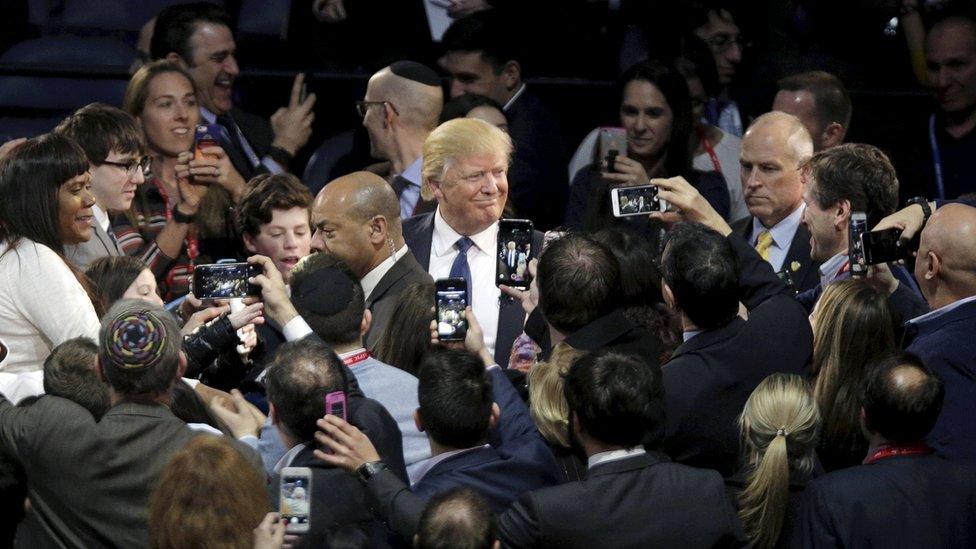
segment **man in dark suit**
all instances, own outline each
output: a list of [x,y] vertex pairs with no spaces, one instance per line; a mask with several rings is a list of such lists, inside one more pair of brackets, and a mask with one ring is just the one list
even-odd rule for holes
[[[661,197],[682,212],[655,213],[653,217],[674,221],[681,219],[695,222],[676,225],[669,234],[662,259],[663,293],[666,302],[680,314],[685,340],[662,367],[667,405],[667,433],[663,449],[676,461],[696,466],[716,469],[727,477],[736,471],[739,455],[739,430],[736,422],[749,395],[764,378],[775,372],[804,374],[812,354],[813,338],[807,315],[788,289],[756,251],[732,230],[691,185],[681,178],[652,180],[661,190]],[[740,301],[749,310],[748,321],[737,315]]]
[[[466,278],[470,304],[485,333],[485,342],[498,364],[506,368],[513,341],[523,330],[525,314],[521,306],[513,300],[504,298],[496,285],[498,222],[508,197],[508,182],[506,174],[512,149],[512,139],[493,125],[477,119],[461,118],[446,122],[433,131],[424,144],[424,185],[437,200],[438,206],[436,212],[413,217],[404,222],[403,237],[420,265],[435,279],[454,277]],[[542,233],[535,231],[532,238],[532,250],[541,250]]]
[[400,203],[390,186],[378,175],[367,172],[355,172],[332,181],[321,190],[313,205],[312,218],[313,233],[312,248],[317,251],[327,251],[342,259],[358,277],[365,293],[367,308],[372,312],[372,324],[365,338],[366,348],[372,348],[384,333],[402,290],[412,283],[430,284],[432,280],[423,267],[414,257],[419,252],[405,240],[400,218]]
[[803,186],[800,165],[813,154],[813,145],[809,134],[798,118],[782,112],[770,112],[759,117],[749,128],[743,137],[741,157],[743,194],[751,216],[734,224],[734,231],[746,239],[773,268],[775,272],[787,272],[796,292],[802,292],[814,288],[819,282],[819,262],[810,257],[810,234],[801,222],[803,214]]
[[507,35],[511,30],[511,22],[497,10],[486,10],[456,20],[443,36],[442,45],[446,53],[438,63],[451,76],[450,97],[471,93],[488,96],[502,106],[508,121],[508,131],[516,145],[509,173],[512,206],[517,217],[532,219],[538,229],[551,229],[561,224],[568,194],[568,187],[564,168],[568,160],[557,119],[533,93],[525,88],[519,52],[512,47],[517,38]]
[[[319,547],[323,545],[330,530],[347,526],[358,528],[369,536],[378,525],[366,506],[363,488],[349,475],[314,458],[316,421],[325,414],[325,395],[335,391],[347,393],[347,416],[350,422],[369,432],[370,439],[375,441],[380,453],[399,478],[406,479],[399,429],[390,414],[376,401],[361,397],[349,397],[341,362],[329,346],[319,341],[308,339],[283,344],[265,378],[270,406],[270,417],[288,451],[274,467],[274,475],[269,487],[273,506],[277,509],[281,470],[286,467],[308,467],[312,469],[312,498],[310,512],[312,518],[309,532],[301,537],[301,546]],[[362,421],[367,414],[370,421]]]
[[870,445],[864,464],[835,472],[812,480],[803,493],[796,514],[791,547],[976,547],[976,471],[970,462],[956,463],[935,455],[923,441],[939,416],[945,393],[943,381],[916,356],[905,353],[894,356],[867,370],[861,393],[861,421]]
[[717,473],[672,463],[662,454],[646,452],[642,444],[648,432],[659,432],[665,416],[664,391],[658,369],[650,368],[638,358],[605,350],[591,353],[573,363],[565,379],[564,392],[569,408],[571,434],[587,456],[589,471],[585,480],[523,494],[499,520],[499,536],[504,546],[517,547],[555,546],[564,547],[712,547],[742,543],[744,536],[734,508],[725,496],[722,478]]
[[[403,541],[410,542],[416,530],[426,501],[437,494],[459,486],[469,487],[481,493],[495,512],[503,511],[523,492],[557,484],[558,474],[555,459],[533,423],[526,406],[498,367],[484,368],[491,359],[482,345],[480,355],[460,350],[435,351],[425,356],[419,368],[419,407],[415,421],[429,434],[433,456],[417,482],[409,487],[391,473],[372,447],[369,439],[353,426],[331,416],[319,422],[321,432],[316,435],[318,441],[332,448],[333,454],[315,454],[322,460],[358,475],[366,489],[370,506]],[[475,322],[469,335],[479,333]]]
[[200,105],[201,123],[219,125],[221,129],[220,145],[239,174],[247,181],[259,173],[288,171],[293,157],[309,140],[314,115],[315,94],[301,98],[305,75],[298,75],[294,81],[288,107],[281,108],[267,121],[233,106],[233,85],[240,72],[236,59],[236,44],[234,40],[230,15],[220,6],[207,2],[197,2],[170,6],[162,10],[157,17],[150,48],[152,59],[166,59],[186,69],[194,80]]
[[[147,521],[149,496],[171,457],[196,435],[184,422],[174,416],[169,407],[172,387],[185,369],[185,359],[180,352],[182,338],[174,317],[160,308],[141,300],[120,300],[105,316],[99,334],[97,373],[109,387],[111,406],[98,422],[83,406],[57,396],[45,395],[27,407],[15,407],[0,394],[0,450],[24,468],[32,507],[18,533],[18,543],[26,547],[103,547],[107,546],[148,547]],[[240,446],[258,464],[257,455]]]

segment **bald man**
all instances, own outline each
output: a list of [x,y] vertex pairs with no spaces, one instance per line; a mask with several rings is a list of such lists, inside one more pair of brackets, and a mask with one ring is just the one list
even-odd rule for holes
[[819,282],[819,262],[811,258],[810,233],[801,223],[804,209],[803,188],[800,165],[813,155],[813,143],[809,133],[798,118],[786,113],[775,111],[759,116],[747,130],[743,138],[740,159],[743,194],[751,216],[733,224],[733,230],[746,238],[781,277],[790,279],[794,290],[801,292],[815,288]]
[[373,322],[365,337],[366,347],[371,350],[385,330],[401,291],[412,283],[432,284],[432,279],[416,260],[404,241],[400,216],[400,204],[393,190],[384,179],[370,172],[355,172],[329,182],[319,193],[313,205],[311,218],[313,227],[312,248],[317,251],[332,253],[344,261],[359,279],[364,291],[367,308],[372,312]]
[[922,232],[914,273],[932,311],[909,321],[918,333],[907,350],[920,356],[928,366],[941,375],[945,381],[946,394],[943,412],[928,438],[929,444],[945,457],[976,461],[976,426],[971,418],[976,417],[976,309],[976,208],[961,204],[948,204],[933,212]]
[[430,68],[412,61],[399,61],[378,71],[369,80],[364,100],[356,104],[370,139],[372,157],[390,162],[389,180],[399,200],[399,214],[402,219],[431,211],[436,207],[436,202],[422,200],[420,192],[422,180],[421,171],[423,142],[436,126],[443,106],[443,93],[438,75]]

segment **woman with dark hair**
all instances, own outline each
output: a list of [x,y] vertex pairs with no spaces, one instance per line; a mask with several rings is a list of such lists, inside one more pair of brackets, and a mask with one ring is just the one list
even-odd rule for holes
[[54,347],[71,338],[82,336],[97,339],[99,320],[87,279],[64,259],[64,245],[84,243],[91,238],[94,200],[90,185],[89,165],[83,150],[67,137],[49,134],[28,140],[12,149],[0,162],[0,281],[0,336],[10,351],[0,370],[7,373],[40,372],[45,359]]
[[721,174],[714,172],[702,172],[692,169],[689,136],[692,129],[691,104],[686,80],[674,70],[657,62],[641,62],[628,69],[619,79],[618,88],[620,95],[620,122],[627,134],[627,150],[615,158],[612,166],[608,166],[606,158],[601,158],[577,174],[572,183],[565,219],[566,226],[577,230],[594,231],[610,226],[626,226],[656,239],[664,225],[644,215],[616,219],[612,213],[610,190],[615,187],[648,185],[651,179],[681,176],[689,181],[724,218],[729,215],[729,194]]
[[398,298],[388,326],[372,351],[375,357],[382,362],[392,365],[416,376],[422,356],[430,349],[430,323],[434,318],[434,308],[435,304],[433,284],[412,283],[403,290]]
[[453,98],[445,103],[440,116],[440,123],[457,118],[477,118],[493,125],[508,133],[508,120],[501,105],[489,97],[483,95],[467,93]]

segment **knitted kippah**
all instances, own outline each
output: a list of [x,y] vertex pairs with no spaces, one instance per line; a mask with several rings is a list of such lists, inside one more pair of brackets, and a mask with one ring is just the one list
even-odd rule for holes
[[303,278],[297,287],[293,285],[292,290],[292,301],[295,307],[322,316],[332,316],[346,309],[353,297],[354,285],[359,283],[338,268],[319,268],[309,273],[307,277]]
[[108,324],[102,339],[102,356],[110,362],[112,367],[120,370],[133,371],[152,367],[162,358],[167,335],[164,323],[153,312],[143,309],[130,309],[121,313]]
[[432,69],[420,63],[414,61],[405,60],[398,61],[390,65],[390,71],[396,75],[429,86],[441,86],[441,80],[437,73]]

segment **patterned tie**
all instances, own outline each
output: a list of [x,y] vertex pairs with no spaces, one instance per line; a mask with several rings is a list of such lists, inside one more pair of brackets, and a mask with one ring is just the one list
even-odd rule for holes
[[455,278],[464,278],[467,284],[469,293],[472,291],[472,277],[469,265],[467,259],[467,252],[474,243],[469,237],[461,237],[455,244],[458,250],[458,254],[455,259],[451,267],[450,277]]
[[758,235],[757,242],[755,246],[755,249],[763,259],[768,262],[770,257],[770,249],[773,244],[773,238],[771,232],[768,230],[764,230]]

